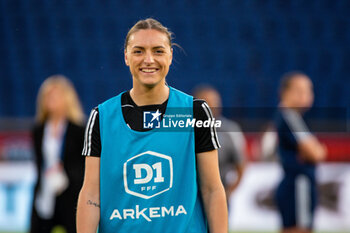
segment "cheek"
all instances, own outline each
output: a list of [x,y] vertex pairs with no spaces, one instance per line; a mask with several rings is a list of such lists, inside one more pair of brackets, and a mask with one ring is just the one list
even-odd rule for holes
[[128,66],[132,68],[133,69],[137,68],[142,62],[142,58],[129,58],[128,61]]
[[52,109],[51,104],[49,99],[45,99],[43,103],[43,106],[48,109],[51,109],[51,107]]
[[65,109],[65,104],[66,106],[65,102],[66,103],[64,98],[60,96],[54,96],[50,101],[51,108],[56,109],[62,110]]
[[312,104],[313,100],[312,96],[308,94],[304,93],[304,94],[299,96],[300,100],[299,99],[300,104],[304,106],[308,106]]
[[168,60],[169,67],[172,63],[172,55],[169,55]]
[[170,55],[169,62],[169,67],[172,63],[172,55]]
[[314,100],[314,96],[312,93],[310,96],[309,94],[308,100],[309,104],[312,104]]
[[58,105],[62,108],[64,108],[66,104],[64,103],[66,103],[64,99],[65,98],[60,98],[58,101]]
[[167,59],[164,59],[163,63],[166,68],[166,70],[169,70],[169,68],[172,62],[170,58],[165,58]]

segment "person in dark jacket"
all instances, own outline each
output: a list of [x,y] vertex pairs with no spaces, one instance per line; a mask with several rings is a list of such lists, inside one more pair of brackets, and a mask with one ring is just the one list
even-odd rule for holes
[[326,159],[327,149],[316,137],[309,129],[302,115],[312,106],[314,98],[312,81],[305,73],[294,71],[285,74],[282,78],[280,89],[280,105],[275,118],[275,125],[278,135],[278,152],[280,163],[284,172],[283,177],[277,188],[275,198],[282,222],[282,233],[311,233],[313,229],[313,221],[317,204],[316,171],[317,165]]
[[80,155],[83,147],[84,139],[84,116],[81,105],[75,90],[71,82],[65,77],[61,75],[54,75],[45,80],[41,86],[38,94],[37,101],[36,123],[32,131],[32,134],[38,178],[37,182],[35,186],[30,232],[33,233],[49,233],[56,225],[60,225],[64,227],[67,233],[71,233],[76,232],[75,221],[75,209],[78,196],[83,180],[84,168],[84,160]]

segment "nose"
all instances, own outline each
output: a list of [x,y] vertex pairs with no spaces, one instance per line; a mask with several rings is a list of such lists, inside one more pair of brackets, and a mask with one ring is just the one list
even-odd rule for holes
[[153,54],[151,52],[147,52],[145,55],[144,62],[147,63],[153,63],[154,61]]

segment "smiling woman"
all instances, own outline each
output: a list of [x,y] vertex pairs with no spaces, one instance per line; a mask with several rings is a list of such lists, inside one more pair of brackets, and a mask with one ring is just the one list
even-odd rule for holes
[[[148,19],[139,21],[131,28],[126,37],[124,48],[125,60],[126,65],[129,66],[133,81],[133,88],[129,93],[137,105],[160,104],[164,102],[167,98],[169,91],[165,83],[165,78],[169,71],[169,68],[172,62],[173,51],[172,46],[172,34],[169,30],[156,20],[150,18]],[[146,95],[138,96],[142,93],[149,93]]]
[[[126,65],[130,68],[133,84],[130,90],[108,100],[92,110],[86,130],[83,154],[86,158],[86,166],[84,183],[79,196],[77,214],[77,233],[96,233],[97,225],[100,233],[127,232],[179,232],[227,232],[227,211],[225,193],[219,176],[217,150],[219,146],[214,124],[202,129],[196,126],[190,130],[170,130],[158,123],[170,112],[177,114],[173,109],[185,109],[190,112],[188,120],[212,121],[212,114],[207,104],[169,86],[165,82],[173,56],[171,33],[154,18],[138,21],[130,30],[126,38],[124,56]],[[176,124],[173,128],[180,129],[182,125]],[[163,129],[158,131],[156,125]]]
[[[134,33],[130,36],[128,44],[125,50],[125,62],[127,66],[129,66],[133,81],[133,90],[131,90],[131,96],[134,97],[134,92],[139,92],[143,90],[151,90],[155,93],[159,93],[159,94],[168,92],[168,88],[165,84],[165,78],[168,73],[172,60],[172,52],[167,35],[154,29],[149,29],[147,30],[140,30]],[[166,99],[160,99],[159,101],[163,102]],[[143,105],[148,103],[139,103],[139,104]],[[158,99],[158,96],[153,96]]]

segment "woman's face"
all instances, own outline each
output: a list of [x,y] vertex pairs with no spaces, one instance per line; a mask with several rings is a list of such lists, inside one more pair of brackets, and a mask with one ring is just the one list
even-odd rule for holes
[[304,76],[300,76],[296,77],[292,80],[289,88],[286,92],[284,96],[285,102],[287,102],[290,107],[296,108],[307,109],[311,107],[313,103],[314,97],[313,91],[313,87],[312,83],[309,78],[308,78]]
[[127,47],[125,51],[125,64],[128,66],[133,77],[133,85],[139,85],[151,88],[160,84],[165,84],[165,79],[172,61],[172,48],[170,47],[168,38],[166,34],[153,29],[147,29],[145,30],[140,30],[132,34],[129,39]]
[[54,86],[50,88],[46,94],[44,101],[45,101],[45,106],[47,110],[50,117],[61,116],[62,116],[65,114],[66,108],[65,100],[63,91],[58,87],[56,86]]

